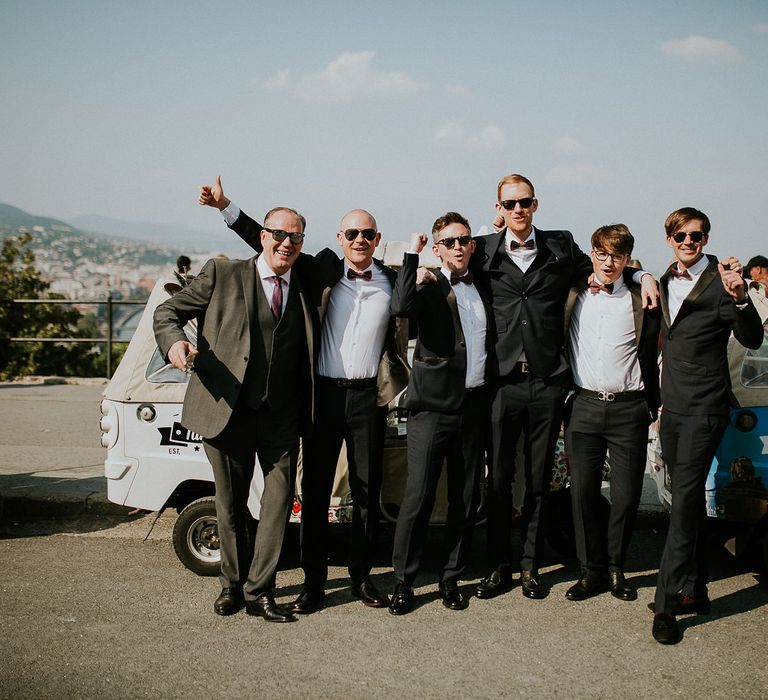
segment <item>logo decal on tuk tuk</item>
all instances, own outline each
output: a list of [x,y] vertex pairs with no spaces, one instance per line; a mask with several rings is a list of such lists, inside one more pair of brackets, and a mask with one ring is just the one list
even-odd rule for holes
[[187,446],[191,443],[201,443],[202,439],[201,435],[193,432],[183,427],[177,420],[171,427],[160,427],[158,430],[162,437],[160,445],[165,446],[169,445],[173,446]]

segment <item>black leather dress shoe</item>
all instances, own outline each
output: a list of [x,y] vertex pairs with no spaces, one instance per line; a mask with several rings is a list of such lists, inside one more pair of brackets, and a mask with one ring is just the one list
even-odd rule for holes
[[[679,615],[698,614],[705,615],[711,613],[711,600],[706,596],[700,598],[696,598],[683,594],[678,594],[670,612],[674,615]],[[655,614],[655,602],[648,603],[648,609]]]
[[389,603],[388,597],[380,592],[370,580],[367,579],[358,584],[352,584],[351,589],[352,596],[359,598],[366,606],[377,608],[386,607]]
[[230,615],[235,613],[243,607],[244,601],[242,590],[237,587],[224,587],[214,603],[213,608],[215,613],[222,616]]
[[439,592],[444,606],[452,610],[463,610],[467,604],[466,600],[459,588],[456,579],[445,579],[439,583]]
[[271,591],[268,591],[261,594],[254,600],[245,601],[247,615],[260,616],[267,621],[272,622],[292,622],[298,620],[289,608],[277,604]]
[[299,614],[310,614],[321,608],[325,598],[325,593],[323,589],[305,587],[301,592],[292,605],[292,612]]
[[667,613],[659,613],[654,615],[652,634],[655,640],[662,644],[674,644],[680,641],[681,638],[679,628],[675,616]]
[[541,582],[538,571],[521,571],[521,582],[523,595],[532,599],[543,599],[548,595],[549,591],[547,587]]
[[628,584],[622,571],[612,571],[609,573],[610,583],[610,588],[612,596],[623,601],[632,601],[637,599],[637,591]]
[[476,597],[482,599],[490,599],[512,588],[513,586],[513,580],[511,570],[507,568],[502,568],[494,571],[487,577],[481,580],[477,586],[476,591]]
[[402,583],[398,583],[396,586],[389,604],[389,612],[394,615],[403,615],[408,613],[412,610],[414,597],[413,590],[409,587]]
[[593,572],[589,572],[582,575],[580,579],[572,586],[568,590],[565,595],[568,600],[575,601],[582,601],[608,591],[611,586],[607,577]]

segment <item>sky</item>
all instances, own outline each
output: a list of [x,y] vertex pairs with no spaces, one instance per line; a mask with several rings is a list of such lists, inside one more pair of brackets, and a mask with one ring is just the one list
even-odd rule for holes
[[521,172],[534,182],[539,202],[534,224],[543,229],[570,229],[584,249],[597,226],[623,221],[636,236],[635,254],[650,271],[661,272],[670,257],[662,229],[668,212],[689,205],[707,212],[713,225],[707,252],[745,259],[768,250],[762,206],[768,195],[768,1],[601,1],[351,2],[149,2],[0,0],[0,200],[35,214],[64,218],[95,214],[119,219],[180,225],[228,237],[218,213],[197,205],[197,187],[221,174],[226,194],[256,218],[275,205],[297,207],[308,219],[306,251],[334,244],[341,216],[353,207],[371,210],[386,240],[406,240],[450,209],[465,214],[475,230],[494,219],[497,181],[506,173]]

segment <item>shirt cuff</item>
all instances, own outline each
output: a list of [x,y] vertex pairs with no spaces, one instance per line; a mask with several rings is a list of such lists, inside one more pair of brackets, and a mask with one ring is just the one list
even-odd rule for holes
[[641,270],[634,272],[632,278],[633,282],[637,284],[641,284],[642,277],[647,274],[651,274],[649,272],[642,270]]
[[240,214],[240,210],[238,206],[231,201],[230,204],[225,208],[221,210],[223,216],[226,224],[229,226],[233,225],[235,221],[236,221]]

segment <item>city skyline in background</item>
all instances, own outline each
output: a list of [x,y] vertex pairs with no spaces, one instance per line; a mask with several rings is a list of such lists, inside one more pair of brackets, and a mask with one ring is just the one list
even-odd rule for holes
[[541,228],[568,228],[586,250],[591,232],[604,223],[624,221],[636,236],[636,255],[650,271],[661,273],[670,256],[662,235],[665,215],[681,206],[697,206],[711,217],[713,229],[707,252],[746,258],[768,251],[759,215],[768,189],[768,97],[763,87],[768,61],[768,5],[764,2],[579,2],[400,3],[292,3],[287,7],[245,2],[197,3],[8,2],[0,0],[4,19],[0,32],[4,49],[0,143],[4,164],[1,201],[35,214],[68,220],[95,216],[181,227],[210,234],[212,253],[231,237],[217,212],[197,205],[197,187],[221,174],[227,195],[257,218],[273,205],[296,206],[308,219],[307,251],[334,244],[340,215],[356,206],[372,211],[386,240],[407,240],[412,231],[428,231],[435,218],[450,209],[467,215],[475,231],[493,221],[497,179],[512,171],[532,178],[540,204],[534,222]]

